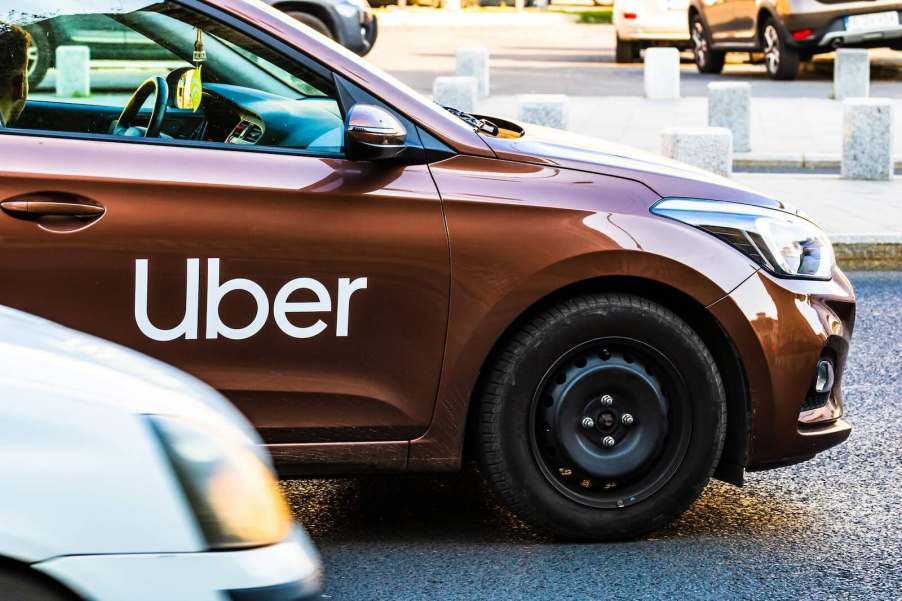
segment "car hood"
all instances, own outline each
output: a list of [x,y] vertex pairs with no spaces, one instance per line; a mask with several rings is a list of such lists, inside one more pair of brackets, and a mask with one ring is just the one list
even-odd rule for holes
[[550,128],[521,124],[526,132],[523,137],[512,139],[484,136],[484,140],[500,159],[548,165],[631,179],[642,183],[661,197],[685,197],[746,203],[764,207],[791,210],[788,205],[739,185],[728,179],[698,168],[630,147]]
[[14,387],[18,390],[32,389],[80,402],[104,404],[113,408],[137,414],[161,414],[181,417],[237,434],[255,444],[260,442],[255,430],[239,412],[219,393],[199,380],[166,364],[126,348],[14,309],[0,306],[0,387]]

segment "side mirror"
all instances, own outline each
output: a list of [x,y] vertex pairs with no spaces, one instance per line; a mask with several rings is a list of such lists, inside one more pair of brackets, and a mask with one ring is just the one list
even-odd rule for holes
[[401,156],[407,148],[406,141],[407,131],[401,122],[386,110],[378,106],[363,104],[355,104],[349,111],[346,122],[346,145],[348,158],[357,161],[370,161],[395,159]]

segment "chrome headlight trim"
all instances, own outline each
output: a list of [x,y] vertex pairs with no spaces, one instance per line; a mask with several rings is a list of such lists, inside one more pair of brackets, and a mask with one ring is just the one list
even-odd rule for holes
[[835,265],[835,257],[832,245],[826,234],[812,222],[796,213],[733,202],[685,198],[663,198],[650,209],[653,214],[673,219],[705,231],[740,251],[763,268],[777,277],[818,280],[828,280],[832,278]]

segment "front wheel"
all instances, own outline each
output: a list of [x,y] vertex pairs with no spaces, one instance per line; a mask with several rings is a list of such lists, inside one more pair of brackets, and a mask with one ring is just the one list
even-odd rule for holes
[[711,74],[721,73],[724,67],[726,55],[725,52],[713,50],[711,44],[707,29],[702,19],[698,14],[694,14],[691,18],[690,25],[690,33],[694,59],[697,69],[700,73]]
[[562,302],[533,317],[504,346],[481,381],[478,430],[481,469],[497,495],[526,522],[569,540],[619,540],[633,538],[660,528],[679,516],[701,494],[719,459],[724,439],[726,412],[723,385],[712,356],[696,333],[674,313],[644,298],[627,295],[592,294]]
[[51,65],[52,57],[52,49],[47,34],[44,29],[38,26],[26,28],[32,39],[28,49],[27,62],[27,75],[30,88],[35,89],[44,79]]
[[800,57],[798,52],[787,44],[775,22],[769,18],[762,31],[762,43],[766,68],[771,78],[775,80],[794,80],[800,68]]

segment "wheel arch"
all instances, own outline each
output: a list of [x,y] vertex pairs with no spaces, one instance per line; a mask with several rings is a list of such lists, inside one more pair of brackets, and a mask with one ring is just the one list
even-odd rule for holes
[[616,275],[596,277],[572,283],[549,293],[530,306],[513,320],[494,344],[483,362],[469,402],[463,448],[464,459],[474,458],[476,408],[483,375],[512,335],[537,313],[565,299],[588,293],[611,293],[632,294],[659,304],[672,311],[691,326],[712,353],[724,383],[727,408],[727,426],[724,446],[719,464],[714,474],[716,478],[741,486],[743,482],[744,468],[748,461],[748,441],[750,429],[751,409],[745,370],[738,352],[728,334],[704,305],[684,291],[665,283],[641,276]]
[[39,582],[60,595],[62,597],[71,601],[82,601],[82,597],[60,581],[35,568],[28,563],[19,559],[0,554],[0,574],[5,573],[32,579],[33,580]]
[[333,14],[324,6],[317,2],[312,2],[301,0],[289,0],[291,1],[273,3],[273,7],[284,12],[293,11],[304,12],[321,20],[329,29],[332,34],[339,43],[345,43],[344,35],[335,19]]

